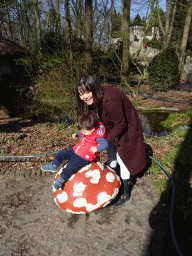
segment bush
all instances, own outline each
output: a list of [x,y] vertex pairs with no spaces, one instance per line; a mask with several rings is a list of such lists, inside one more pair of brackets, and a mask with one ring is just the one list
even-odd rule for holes
[[51,69],[46,67],[44,73],[43,71],[36,80],[36,89],[34,97],[34,102],[33,109],[44,115],[54,115],[58,117],[64,116],[68,116],[72,121],[77,121],[80,114],[78,108],[76,99],[75,86],[78,79],[78,72],[75,72],[76,68],[72,63],[68,62],[61,62],[57,65],[53,65]]
[[0,104],[6,108],[7,112],[10,117],[15,117],[21,115],[25,110],[27,105],[30,105],[32,100],[32,95],[29,90],[30,86],[33,82],[25,67],[20,61],[10,60],[9,64],[11,65],[12,71],[12,72],[7,74],[3,74],[0,81],[0,84],[3,89],[3,91],[0,96]]
[[169,47],[168,47],[152,59],[149,64],[148,71],[149,77],[149,81],[151,84],[152,89],[168,89],[166,88],[177,86],[179,83],[180,76],[179,67],[179,60],[177,55],[174,49]]
[[[116,45],[111,45],[107,50],[103,50],[100,48],[96,47],[93,49],[92,56],[92,74],[96,77],[100,79],[102,81],[106,81],[110,82],[112,78],[121,76],[121,63],[123,51],[123,46],[122,42],[120,42]],[[139,74],[137,67],[138,67],[142,72],[144,67],[135,59],[133,59],[133,62],[130,58],[129,67],[130,71],[130,75],[134,76]],[[134,62],[135,64],[132,63]]]
[[152,48],[159,49],[157,50],[162,50],[163,44],[162,40],[158,40],[155,38],[151,39],[153,40],[146,40],[146,42],[144,43],[148,44],[146,45]]
[[55,32],[48,32],[44,34],[41,41],[41,51],[43,55],[47,55],[45,54],[51,55],[55,53],[56,52],[61,52],[62,49],[67,46],[67,42],[64,37]]

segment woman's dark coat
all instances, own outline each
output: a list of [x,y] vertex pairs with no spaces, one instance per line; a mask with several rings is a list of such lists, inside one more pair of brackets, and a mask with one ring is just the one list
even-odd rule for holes
[[90,113],[96,118],[101,120],[106,127],[107,131],[107,139],[108,143],[113,143],[116,147],[119,154],[124,163],[132,175],[136,174],[143,170],[146,165],[146,159],[144,143],[141,124],[138,114],[136,110],[131,102],[126,95],[116,88],[108,87],[103,87],[103,96],[102,101],[99,107],[98,113],[96,113],[94,109],[90,107]]

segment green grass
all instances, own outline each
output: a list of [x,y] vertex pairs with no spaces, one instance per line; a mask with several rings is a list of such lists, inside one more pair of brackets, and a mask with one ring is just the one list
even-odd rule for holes
[[65,124],[60,124],[57,126],[57,130],[60,131],[63,129],[64,125]]
[[190,107],[189,106],[188,110],[182,113],[170,113],[167,119],[166,120],[161,122],[161,125],[167,130],[172,130],[178,128],[189,121],[190,118],[192,118],[192,108]]
[[70,126],[70,134],[71,136],[78,131],[78,126],[77,122],[73,124]]
[[17,140],[20,140],[21,138],[21,140],[25,138],[26,137],[28,136],[25,134],[20,134],[19,136],[18,134]]
[[[191,153],[192,155],[191,147],[192,141],[191,130],[189,124],[190,120],[192,116],[192,111],[190,107],[185,113],[174,113],[170,114],[166,120],[162,122],[166,130],[168,128],[172,130],[167,136],[147,138],[145,135],[145,141],[161,153],[161,149],[166,149],[164,155],[161,155],[161,159],[156,159],[171,175],[173,174],[177,176],[179,175],[181,180],[185,180],[185,188],[189,186],[189,191],[192,191],[192,168],[189,166],[192,166],[192,162]],[[159,167],[159,165],[152,160],[152,166],[148,170],[147,174],[151,176],[156,189],[157,194],[161,196],[161,193],[167,189],[168,179],[167,175],[163,173],[165,172]],[[180,194],[184,193],[184,188],[177,186],[177,194],[182,195]],[[183,192],[179,192],[182,190]],[[181,182],[177,183],[180,184]]]
[[5,154],[5,150],[4,149],[0,149],[0,153],[3,157]]

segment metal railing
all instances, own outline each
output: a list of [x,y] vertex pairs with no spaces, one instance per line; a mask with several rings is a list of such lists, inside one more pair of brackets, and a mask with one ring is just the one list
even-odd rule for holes
[[22,156],[0,156],[0,160],[1,159],[5,158],[4,159],[19,158],[32,158],[41,157],[45,157],[45,165],[47,162],[47,156],[57,154],[60,152],[51,152],[53,153],[48,153],[37,155]]

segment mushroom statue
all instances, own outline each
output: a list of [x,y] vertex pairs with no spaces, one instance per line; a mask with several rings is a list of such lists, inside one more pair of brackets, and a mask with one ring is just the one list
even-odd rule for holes
[[[64,183],[62,187],[58,190],[53,189],[54,200],[59,207],[68,212],[76,214],[82,214],[90,212],[104,207],[110,203],[117,195],[121,184],[119,176],[109,167],[99,162],[94,162],[78,170],[69,180]],[[62,169],[55,175],[55,181],[58,177],[62,170]]]

